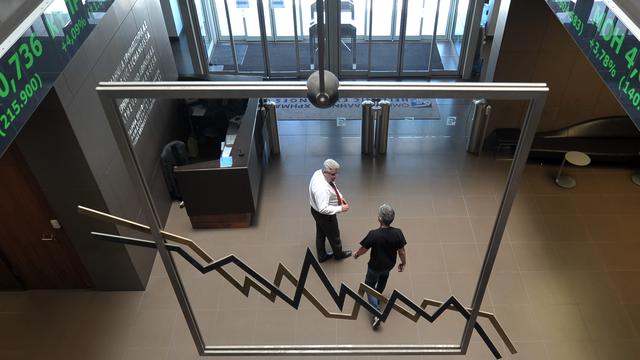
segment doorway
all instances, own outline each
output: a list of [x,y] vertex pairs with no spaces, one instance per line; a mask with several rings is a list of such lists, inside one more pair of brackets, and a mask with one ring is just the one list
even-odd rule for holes
[[0,187],[4,193],[0,206],[0,216],[3,220],[0,231],[0,289],[41,289],[86,288],[92,287],[92,282],[64,230],[57,221],[39,185],[17,147],[14,143],[0,159]]
[[[466,41],[472,27],[470,23],[476,1],[470,0],[325,0],[325,22],[327,30],[327,68],[342,78],[360,78],[389,77],[398,78],[444,76],[457,76],[461,75]],[[317,31],[317,6],[315,0],[198,0],[196,8],[202,41],[207,52],[209,73],[260,75],[268,78],[275,77],[305,78],[318,68]]]

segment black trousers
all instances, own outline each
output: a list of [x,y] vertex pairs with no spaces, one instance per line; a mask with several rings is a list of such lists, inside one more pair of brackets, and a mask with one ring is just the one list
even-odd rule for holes
[[338,223],[336,215],[328,215],[322,214],[310,207],[311,212],[316,224],[316,245],[317,255],[319,258],[323,258],[327,256],[325,248],[325,239],[328,240],[334,255],[342,254],[342,247]]
[[[378,292],[382,294],[385,288],[390,274],[390,270],[378,271],[368,267],[367,272],[365,278],[365,284],[374,289]],[[379,306],[379,302],[377,298],[371,295],[367,294],[369,303],[377,309],[380,310]]]

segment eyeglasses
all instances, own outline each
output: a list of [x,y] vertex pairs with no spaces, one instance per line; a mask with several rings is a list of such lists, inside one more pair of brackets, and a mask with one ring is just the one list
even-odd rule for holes
[[329,175],[332,176],[336,176],[337,174],[337,172],[329,172],[325,171],[324,173]]

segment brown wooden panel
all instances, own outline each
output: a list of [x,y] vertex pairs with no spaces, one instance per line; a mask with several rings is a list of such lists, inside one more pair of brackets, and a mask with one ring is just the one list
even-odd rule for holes
[[17,290],[24,289],[22,282],[17,278],[13,272],[9,267],[8,263],[4,254],[0,253],[0,289],[7,290]]
[[[0,228],[0,250],[5,254],[8,265],[15,271],[27,289],[58,288],[84,288],[92,286],[88,274],[63,229],[54,230],[48,220],[56,218],[49,206],[39,186],[15,145],[10,147],[0,161],[0,187],[3,191],[2,201],[0,201],[0,217],[2,221]],[[54,238],[50,241],[43,241],[42,238]]]

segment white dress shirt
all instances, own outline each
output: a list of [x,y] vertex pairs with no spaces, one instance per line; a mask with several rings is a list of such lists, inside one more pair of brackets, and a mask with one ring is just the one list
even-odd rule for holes
[[[322,214],[329,215],[333,215],[342,211],[342,206],[338,203],[338,199],[336,193],[330,183],[326,179],[323,174],[322,169],[318,169],[312,176],[309,186],[309,200],[312,208]],[[338,190],[341,198],[344,199],[341,192]]]

